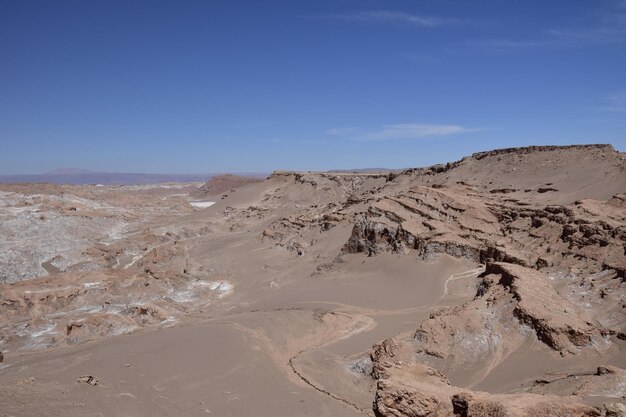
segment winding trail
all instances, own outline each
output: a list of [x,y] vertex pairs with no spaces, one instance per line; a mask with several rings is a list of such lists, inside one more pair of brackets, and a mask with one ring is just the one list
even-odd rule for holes
[[296,355],[289,359],[289,366],[294,374],[298,377],[305,383],[317,391],[333,399],[341,402],[347,405],[361,413],[368,416],[372,416],[368,411],[363,409],[355,404],[343,398],[336,395],[329,391],[319,387],[304,375],[296,368],[294,364],[294,360],[301,354],[307,352],[307,350],[303,350]]
[[[364,332],[370,331],[377,326],[377,321],[372,317],[408,314],[433,309],[437,303],[397,309],[375,309],[335,302],[319,301],[306,301],[295,303],[299,305],[316,304],[326,304],[335,306],[323,314],[329,320],[323,319],[324,329],[306,335],[294,341],[294,345],[284,350],[279,349],[275,342],[262,332],[239,324],[231,323],[236,327],[252,335],[263,343],[279,365],[283,366],[287,365],[287,370],[300,381],[316,391],[345,405],[364,415],[371,416],[373,411],[363,408],[354,402],[331,391],[319,384],[298,367],[297,361],[300,356],[334,344]],[[462,279],[472,278],[485,271],[485,267],[481,265],[480,267],[453,274],[446,279],[442,298],[448,295],[449,291],[448,287],[451,282]],[[281,310],[292,311],[315,312],[306,308],[293,307],[269,310],[255,310],[246,313],[257,313]]]
[[338,328],[330,327],[324,336],[331,336],[329,340],[309,346],[301,350],[289,358],[288,363],[290,369],[300,380],[317,391],[335,400],[343,403],[363,414],[370,416],[370,413],[352,402],[333,393],[319,386],[297,369],[294,362],[298,356],[308,352],[314,350],[337,343],[341,340],[347,339],[357,334],[371,330],[378,324],[370,317],[360,314],[332,311],[325,314],[337,317],[348,318],[351,329],[350,331],[337,338],[331,338],[336,333]]
[[484,272],[486,267],[482,264],[480,267],[466,271],[458,273],[453,274],[449,277],[448,277],[444,283],[444,292],[442,298],[446,297],[449,293],[449,289],[448,287],[449,283],[461,279],[468,278],[472,278]]
[[[233,327],[246,333],[262,343],[270,357],[274,359],[275,363],[289,375],[294,377],[293,382],[300,382],[320,393],[344,404],[364,415],[371,416],[371,413],[352,402],[328,390],[317,384],[297,367],[295,362],[299,356],[314,350],[319,349],[349,338],[357,334],[369,331],[377,326],[377,322],[370,317],[359,313],[351,313],[335,311],[326,311],[316,318],[323,324],[314,331],[298,338],[288,338],[291,342],[284,345],[268,336],[265,331],[248,327],[236,322],[225,322],[215,323]],[[315,317],[316,311],[298,308],[279,308],[270,310],[256,310],[242,313],[263,313],[283,311],[310,313]]]
[[[324,343],[308,346],[289,358],[288,363],[290,370],[303,382],[319,392],[337,401],[344,403],[359,412],[365,415],[372,416],[371,411],[363,409],[356,404],[318,385],[301,371],[296,367],[295,360],[301,355],[333,344],[362,332],[371,330],[375,325],[369,328],[359,328],[352,331],[343,337]],[[377,316],[398,315],[421,311],[428,309],[432,309],[435,305],[428,305],[397,309],[390,310],[365,308],[339,303],[329,303],[339,306],[345,310],[342,312],[336,311],[332,311],[328,314],[342,314],[348,317],[352,317],[356,314],[367,317],[375,323],[374,319],[370,316]],[[446,297],[449,292],[448,284],[452,282],[461,279],[474,278],[485,271],[485,265],[480,265],[479,267],[450,275],[444,283],[444,292],[440,300]],[[301,304],[307,304],[311,302],[302,302]]]

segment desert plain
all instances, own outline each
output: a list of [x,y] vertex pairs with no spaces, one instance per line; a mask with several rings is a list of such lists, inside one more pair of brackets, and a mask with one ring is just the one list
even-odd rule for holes
[[201,183],[118,185],[0,184],[0,416],[376,416],[380,417],[467,416],[626,416],[626,155],[607,145],[513,148],[482,152],[443,165],[394,171],[274,172],[265,179],[224,176]]

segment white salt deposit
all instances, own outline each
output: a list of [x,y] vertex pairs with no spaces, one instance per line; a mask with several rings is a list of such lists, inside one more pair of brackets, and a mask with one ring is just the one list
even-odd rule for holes
[[199,208],[206,208],[211,206],[215,204],[215,202],[211,201],[199,202],[201,201],[196,201],[188,203],[191,205],[191,206]]
[[123,267],[125,268],[123,269],[127,269],[129,268],[133,265],[140,259],[142,258],[142,257],[141,253],[140,255],[134,255],[132,261]]
[[233,285],[230,283],[226,281],[218,281],[216,282],[211,282],[210,285],[210,289],[214,291],[218,291],[220,293],[219,296],[220,298],[224,296],[229,295],[233,290]]

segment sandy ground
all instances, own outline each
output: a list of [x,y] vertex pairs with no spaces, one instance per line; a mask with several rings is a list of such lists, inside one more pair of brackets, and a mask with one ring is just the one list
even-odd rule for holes
[[[331,277],[288,284],[244,296],[233,296],[237,301],[225,302],[222,308],[228,312],[209,319],[210,312],[197,313],[173,327],[114,337],[73,347],[26,354],[8,355],[2,368],[2,390],[0,408],[5,415],[35,416],[42,415],[146,415],[157,416],[213,414],[239,416],[354,415],[371,414],[371,387],[349,369],[375,342],[412,328],[442,296],[446,278],[470,268],[467,263],[451,258],[424,265],[415,260],[385,255],[371,260],[355,259],[354,274],[341,280]],[[387,279],[380,279],[389,263],[402,272]],[[83,375],[93,375],[100,383],[96,386],[76,382]]]
[[[624,156],[609,149],[593,147],[508,152],[476,156],[452,165],[398,173],[277,173],[268,179],[234,188],[220,182],[221,195],[195,185],[114,187],[2,186],[0,211],[4,253],[0,267],[5,283],[0,285],[0,416],[339,416],[366,415],[397,416],[452,415],[451,397],[471,391],[468,408],[508,407],[512,415],[558,415],[610,415],[583,407],[624,402],[626,383],[623,246],[626,214]],[[538,412],[523,407],[546,403],[566,408]],[[605,190],[593,187],[603,178],[615,179]],[[531,163],[538,167],[534,181],[527,172]],[[571,180],[559,172],[580,169]]]

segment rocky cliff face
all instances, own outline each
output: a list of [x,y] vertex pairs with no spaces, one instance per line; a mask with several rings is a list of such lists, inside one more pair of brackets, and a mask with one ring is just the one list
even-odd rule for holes
[[[618,402],[610,402],[597,407],[583,404],[574,396],[537,395],[532,393],[510,394],[491,394],[483,392],[471,392],[453,385],[438,371],[430,367],[419,364],[412,364],[394,370],[388,377],[378,382],[374,408],[376,416],[413,417],[446,417],[450,416],[467,417],[500,417],[515,416],[542,417],[555,416],[582,417],[623,416],[626,411],[626,407]],[[605,375],[590,375],[589,380],[595,379],[592,384],[609,386],[613,381]]]
[[557,266],[564,268],[576,266],[591,269],[601,269],[603,265],[615,265],[618,270],[623,259],[626,242],[625,194],[614,195],[609,201],[583,200],[567,205],[530,205],[523,201],[478,194],[475,189],[464,186],[437,188],[417,186],[401,193],[383,196],[371,204],[366,211],[356,217],[351,237],[344,248],[347,253],[363,252],[372,255],[384,251],[403,253],[415,251],[424,258],[442,252],[455,256],[463,256],[479,262],[503,261],[536,268]]

